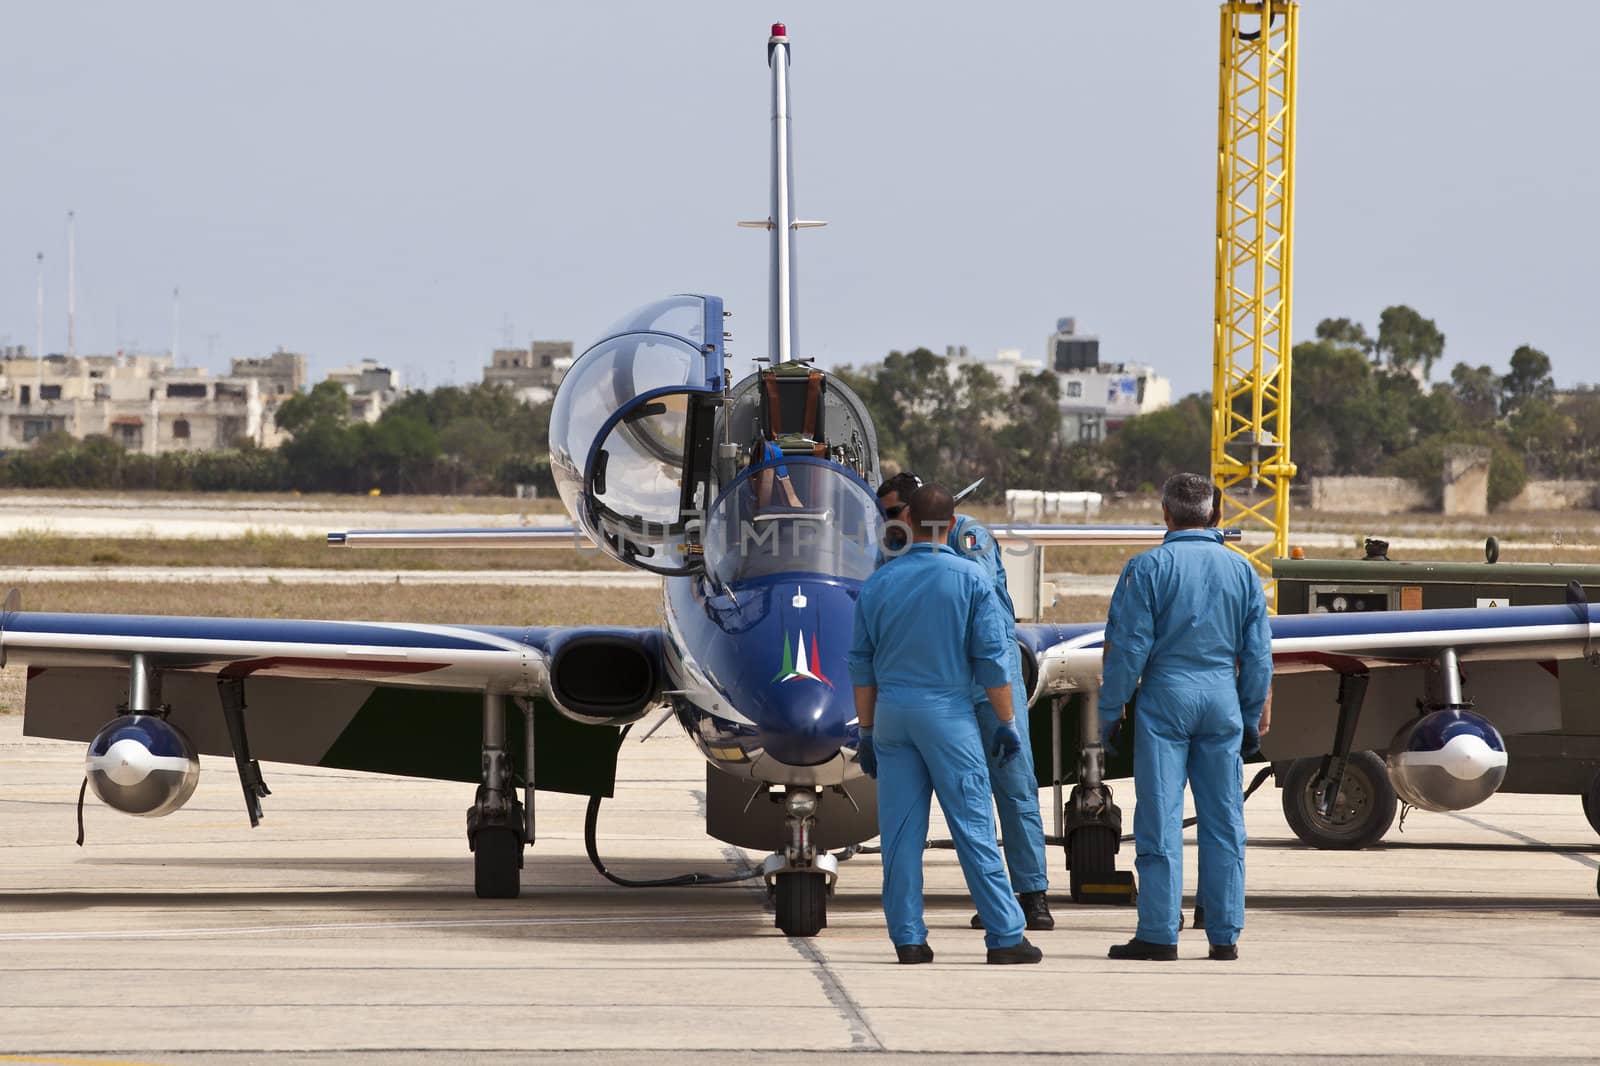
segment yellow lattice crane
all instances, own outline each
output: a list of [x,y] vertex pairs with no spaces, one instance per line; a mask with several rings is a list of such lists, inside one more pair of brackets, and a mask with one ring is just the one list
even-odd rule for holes
[[[1271,533],[1269,543],[1238,547],[1262,573],[1269,573],[1270,559],[1288,554],[1289,486],[1296,469],[1290,457],[1290,351],[1294,152],[1298,3],[1285,0],[1232,0],[1221,5],[1221,38],[1213,401],[1211,474],[1222,495],[1221,525]],[[1269,587],[1269,603],[1275,603],[1275,589]]]

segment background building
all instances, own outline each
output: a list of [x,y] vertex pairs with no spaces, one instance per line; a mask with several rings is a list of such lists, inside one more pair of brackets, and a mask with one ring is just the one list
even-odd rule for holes
[[490,365],[483,370],[483,384],[510,388],[523,402],[537,404],[551,401],[574,358],[572,341],[533,341],[528,349],[507,348],[494,350]]
[[1022,349],[1016,348],[1001,349],[996,352],[993,360],[985,362],[974,359],[970,355],[966,345],[946,346],[947,370],[953,379],[959,375],[961,367],[965,365],[978,365],[996,377],[1004,389],[1013,390],[1017,388],[1021,375],[1037,373],[1044,369],[1043,361],[1035,359],[1024,359]]
[[372,359],[363,359],[358,362],[329,371],[324,379],[342,386],[351,399],[351,416],[354,420],[375,423],[390,404],[404,393],[399,372]]
[[1074,317],[1059,318],[1057,328],[1046,343],[1052,367],[1060,381],[1063,430],[1066,439],[1087,442],[1099,441],[1120,426],[1123,420],[1170,406],[1172,397],[1171,383],[1146,364],[1133,362],[1101,363],[1099,337],[1078,332]]
[[234,447],[242,438],[263,444],[263,405],[257,380],[250,377],[211,378],[204,368],[174,368],[171,355],[137,355],[15,358],[0,362],[0,448],[28,448],[41,437],[58,430],[78,439],[97,434],[110,437],[129,450],[146,454]]

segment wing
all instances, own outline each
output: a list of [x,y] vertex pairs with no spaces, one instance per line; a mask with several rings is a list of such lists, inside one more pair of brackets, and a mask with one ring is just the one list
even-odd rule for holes
[[[219,682],[243,683],[252,755],[263,760],[469,781],[480,781],[484,692],[500,693],[533,701],[537,787],[586,794],[611,793],[619,733],[615,727],[646,713],[661,690],[661,633],[654,629],[492,627],[350,622],[13,612],[5,615],[0,632],[0,661],[28,667],[24,730],[27,735],[87,741],[126,706],[136,658],[154,679],[152,704],[171,706],[170,718],[203,754],[228,755],[234,752],[219,693]],[[507,715],[510,750],[521,750],[522,715]]]
[[328,545],[335,547],[364,548],[399,548],[512,549],[567,548],[582,550],[594,548],[594,543],[585,532],[574,527],[494,527],[488,528],[401,530],[390,529],[339,531],[327,533]]
[[[1595,652],[1595,640],[1600,634],[1600,606],[1567,605],[1278,616],[1272,618],[1274,675],[1313,671],[1351,672],[1411,666],[1431,662],[1445,649],[1454,649],[1460,662],[1547,662],[1583,658]],[[1036,670],[1033,697],[1081,691],[1098,685],[1104,639],[1104,624],[1018,624],[1018,640],[1033,658]]]
[[[1091,546],[1126,546],[1155,545],[1161,543],[1168,531],[1163,525],[1055,525],[1011,524],[987,527],[998,540],[1043,546],[1062,545]],[[1225,541],[1236,542],[1241,539],[1242,530],[1235,528],[1221,530]]]

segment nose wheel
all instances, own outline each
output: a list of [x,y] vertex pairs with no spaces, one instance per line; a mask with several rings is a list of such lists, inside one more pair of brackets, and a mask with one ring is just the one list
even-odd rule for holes
[[775,926],[787,936],[810,937],[818,935],[827,925],[827,899],[829,888],[826,874],[822,872],[795,871],[778,875],[774,882]]
[[827,899],[837,878],[837,859],[825,852],[819,852],[811,840],[818,800],[817,791],[813,787],[791,786],[785,794],[787,846],[767,859],[762,870],[774,903],[775,926],[787,936],[810,937],[818,935],[827,925]]

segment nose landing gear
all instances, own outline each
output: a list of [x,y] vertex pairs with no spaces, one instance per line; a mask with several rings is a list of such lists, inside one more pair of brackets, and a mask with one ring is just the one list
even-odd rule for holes
[[789,840],[784,850],[768,857],[763,868],[763,874],[775,904],[775,926],[789,936],[814,937],[827,925],[826,904],[837,878],[837,859],[825,852],[819,852],[811,840],[819,793],[812,786],[790,786],[785,793],[785,824]]

